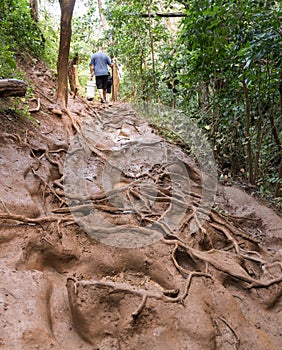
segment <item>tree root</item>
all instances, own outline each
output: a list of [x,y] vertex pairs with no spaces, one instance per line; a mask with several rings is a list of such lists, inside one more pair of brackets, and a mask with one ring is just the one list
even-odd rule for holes
[[129,209],[124,208],[120,209],[112,206],[95,204],[96,203],[87,203],[89,204],[84,204],[73,206],[66,207],[62,208],[57,208],[52,210],[53,213],[58,213],[58,214],[75,212],[80,211],[90,211],[94,209],[98,209],[105,212],[115,213],[119,213],[130,212],[134,213],[134,212],[131,208]]
[[[37,101],[37,107],[35,108],[29,109],[29,111],[30,113],[37,112],[40,110],[41,104],[40,98],[38,98]],[[36,100],[35,98],[34,100]]]
[[[35,159],[38,160],[39,164],[41,163],[43,157],[45,156],[46,160],[53,166],[56,166],[61,177],[60,181],[63,181],[64,177],[64,173],[62,164],[58,161],[53,159],[50,155],[50,153],[66,152],[64,151],[66,150],[62,148],[55,150],[48,151],[50,150],[43,148],[41,149],[35,148],[27,141],[27,136],[26,134],[26,139],[24,142],[22,139],[19,134],[14,134],[2,133],[1,136],[10,138],[16,142],[18,142],[19,146],[28,148]],[[39,175],[33,167],[30,167],[31,170],[34,176],[36,176],[44,185],[46,189],[47,187],[50,191],[59,202],[61,206],[65,204],[66,204],[65,200],[60,197],[56,192],[47,182],[43,177]],[[36,152],[38,152],[42,153],[40,157],[36,157]],[[52,182],[54,183],[54,184],[59,186],[56,180]]]
[[[73,281],[74,290],[74,294],[78,296],[78,285],[86,286],[105,287],[109,287],[116,291],[120,291],[126,293],[131,293],[142,297],[142,301],[137,308],[131,315],[134,323],[138,317],[146,306],[146,302],[148,298],[152,298],[165,301],[166,302],[180,303],[184,306],[184,299],[187,297],[192,280],[193,277],[198,276],[202,276],[210,278],[211,276],[202,273],[192,272],[186,282],[184,291],[182,295],[178,296],[180,290],[169,290],[155,291],[151,290],[143,289],[130,285],[126,283],[121,283],[109,281],[87,280],[78,280],[74,277],[69,277],[66,282]],[[171,297],[174,296],[176,295],[176,297]]]
[[21,215],[15,214],[13,214],[9,212],[10,213],[2,214],[0,212],[0,219],[5,220],[10,220],[22,222],[28,224],[41,224],[47,222],[60,222],[58,223],[64,222],[73,221],[73,220],[72,216],[58,217],[47,216],[45,217],[32,218]]
[[67,108],[65,108],[62,110],[65,114],[66,113],[70,120],[73,128],[74,128],[77,133],[81,133],[81,123],[78,119],[73,116],[72,115]]
[[279,277],[271,279],[265,281],[256,279],[250,276],[238,263],[234,265],[234,258],[236,258],[236,254],[227,255],[222,251],[220,251],[213,249],[212,250],[203,252],[190,247],[184,243],[179,241],[176,237],[172,240],[167,239],[163,239],[163,242],[170,244],[174,244],[175,246],[172,252],[172,260],[176,268],[180,272],[184,275],[188,275],[191,273],[178,264],[176,257],[176,254],[179,249],[180,248],[186,252],[192,259],[192,260],[197,259],[207,264],[212,265],[215,269],[224,273],[243,282],[248,283],[247,289],[256,288],[261,288],[268,287],[274,284],[282,283],[282,273]]
[[8,208],[7,207],[5,203],[1,197],[0,196],[0,200],[6,212],[10,215],[12,215],[12,214]]
[[243,232],[237,227],[228,222],[226,219],[221,217],[221,215],[216,212],[217,211],[212,210],[210,216],[213,221],[224,226],[230,230],[234,235],[239,236],[255,244],[259,244],[259,242],[258,240]]
[[47,96],[45,92],[40,88],[37,86],[36,87],[36,91],[40,93],[40,95],[47,99],[50,103],[54,104],[54,100],[53,100]]
[[108,281],[86,280],[88,281],[82,280],[78,280],[72,276],[67,279],[67,283],[71,280],[74,284],[74,292],[76,296],[78,293],[78,285],[86,286],[105,287],[109,287],[116,291],[121,291],[121,292],[134,294],[142,297],[142,301],[138,307],[131,315],[134,323],[143,310],[146,305],[147,298],[152,298],[161,300],[165,300],[167,298],[164,294],[164,292],[149,291],[149,290],[137,288],[128,284],[124,283],[120,283]]
[[[259,253],[252,251],[248,251],[241,249],[238,243],[226,227],[216,223],[211,223],[211,226],[222,232],[226,237],[229,243],[230,242],[231,243],[230,248],[234,247],[236,253],[244,258],[260,263],[262,265],[266,263],[261,259],[261,258]],[[251,255],[255,255],[257,257],[255,257]]]
[[49,163],[54,165],[57,166],[58,170],[60,175],[63,176],[64,173],[62,164],[58,161],[55,160],[50,157],[49,150],[45,150],[45,155],[46,159],[50,162]]
[[[168,164],[154,168],[133,178],[124,174],[122,167],[115,166],[130,183],[125,186],[93,195],[82,196],[64,192],[62,182],[64,178],[62,164],[52,158],[51,151],[43,149],[43,153],[50,164],[57,167],[61,178],[53,182],[60,188],[55,190],[32,168],[33,174],[38,177],[59,201],[62,206],[67,202],[60,197],[64,196],[69,200],[81,201],[79,205],[53,209],[53,213],[61,215],[38,218],[31,218],[10,213],[4,204],[5,214],[0,214],[0,219],[18,221],[29,224],[33,224],[56,221],[59,235],[61,235],[60,224],[74,223],[72,216],[67,214],[82,211],[90,211],[94,209],[114,214],[133,213],[141,224],[137,227],[128,225],[107,227],[93,226],[82,219],[78,218],[77,222],[89,233],[93,233],[111,239],[111,235],[124,235],[127,239],[130,235],[141,235],[145,237],[159,237],[165,244],[174,245],[171,254],[172,263],[176,269],[183,277],[184,291],[157,291],[142,289],[123,283],[109,282],[92,280],[86,281],[79,281],[73,278],[67,279],[73,281],[76,295],[78,291],[78,285],[92,285],[98,287],[106,287],[140,296],[142,300],[136,309],[131,315],[134,323],[146,306],[149,297],[168,302],[177,302],[183,305],[188,295],[194,277],[214,278],[210,272],[212,268],[241,282],[249,289],[254,288],[265,288],[282,282],[282,270],[279,276],[265,280],[262,277],[265,269],[271,268],[272,264],[267,264],[259,252],[243,249],[238,236],[257,246],[259,242],[214,210],[210,210],[208,203],[203,203],[203,196],[197,192],[200,188],[201,177],[199,173],[190,168],[192,185],[185,189],[181,186],[187,180],[183,175],[167,171],[171,164]],[[96,147],[95,142],[83,134],[80,121],[71,114],[67,109],[62,109],[78,136],[81,148],[79,150],[87,149],[94,153],[103,162],[107,161],[106,151]],[[183,218],[178,227],[178,234],[189,232],[192,220],[198,230],[193,236],[189,235],[189,243],[177,236],[165,220],[169,212],[175,208],[183,212]],[[206,216],[206,225],[213,228],[212,232],[225,237],[226,245],[224,250],[211,249],[206,252],[196,248],[200,239],[208,241],[208,248],[213,247],[209,230],[200,223],[200,213]],[[242,266],[247,259],[260,268],[260,279],[253,278]],[[193,262],[191,270],[182,266],[177,255],[181,251]],[[125,199],[127,208],[119,208],[114,206],[111,200],[120,195]],[[29,143],[22,140],[19,135],[5,135],[18,142],[23,147],[28,147],[33,151],[35,151]],[[224,319],[220,318],[235,336],[237,349],[240,344],[240,340],[231,325]],[[172,177],[180,187],[174,189],[171,183]],[[100,123],[105,125],[98,113],[94,112]],[[153,180],[153,185],[143,183],[145,179]],[[122,148],[131,147],[134,141]],[[150,227],[140,226],[150,222]],[[276,263],[282,269],[282,263]],[[239,218],[254,221],[250,218]],[[77,149],[69,152],[75,153]]]
[[141,313],[145,307],[146,306],[146,302],[148,297],[147,295],[143,295],[142,301],[141,302],[137,309],[131,314],[132,318],[135,323],[138,317]]
[[[17,142],[18,142],[19,146],[28,148],[34,157],[36,159],[40,161],[43,156],[45,155],[46,159],[48,160],[50,164],[57,166],[60,175],[63,176],[63,168],[59,161],[53,160],[49,153],[56,153],[64,151],[65,152],[66,150],[62,148],[55,150],[50,151],[50,150],[44,148],[40,149],[36,148],[26,141],[23,141],[21,137],[17,134],[15,134],[1,133],[2,136],[10,138]],[[36,157],[35,152],[40,152],[38,151],[43,152],[41,156],[40,157]]]
[[189,289],[191,285],[193,277],[204,277],[212,279],[212,276],[209,274],[200,272],[192,271],[194,272],[189,272],[189,275],[187,281],[186,280],[184,291],[182,295],[175,299],[175,301],[180,301],[182,305],[183,303],[184,305],[184,301],[186,297],[187,297],[189,293]]
[[218,318],[230,329],[233,334],[235,338],[235,349],[238,350],[240,349],[240,339],[234,329],[231,325],[225,318],[221,317]]
[[46,181],[45,179],[38,174],[37,174],[35,170],[31,167],[31,170],[34,175],[39,178],[42,183],[47,187],[48,187],[52,194],[57,198],[60,203],[60,205],[66,204],[66,203],[62,198],[57,195],[57,194]]

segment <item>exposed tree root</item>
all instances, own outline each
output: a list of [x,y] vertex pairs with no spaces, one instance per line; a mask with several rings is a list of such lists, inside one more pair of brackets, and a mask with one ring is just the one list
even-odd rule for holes
[[211,219],[215,222],[222,225],[231,231],[234,235],[239,236],[247,240],[256,244],[260,243],[259,242],[257,239],[253,238],[249,235],[245,233],[237,227],[234,225],[230,223],[224,218],[221,217],[220,214],[213,210],[212,210],[210,214]]
[[66,113],[69,118],[71,122],[72,127],[74,128],[77,133],[81,133],[81,125],[82,125],[80,121],[71,114],[67,108],[65,108],[62,110],[65,114]]
[[[60,162],[53,159],[52,158],[49,153],[52,153],[48,151],[50,150],[45,150],[45,155],[46,159],[50,162],[49,163],[54,165],[57,166],[58,170],[60,175],[63,176],[63,172],[64,173],[62,164]],[[53,152],[54,154],[54,151]]]
[[87,280],[83,280],[79,281],[73,277],[68,278],[68,284],[71,280],[74,285],[74,293],[78,295],[78,285],[87,286],[94,286],[99,288],[108,287],[116,291],[120,291],[126,293],[131,293],[142,297],[142,301],[138,307],[131,315],[134,323],[146,305],[147,298],[153,298],[161,300],[169,300],[169,298],[165,296],[165,291],[163,292],[151,291],[135,287],[125,283],[120,283],[108,281]]
[[45,180],[45,179],[38,174],[37,174],[35,170],[31,167],[32,172],[35,176],[39,178],[41,182],[46,186],[44,187],[48,187],[52,194],[57,198],[60,203],[60,205],[66,204],[65,203],[65,202],[62,198],[57,195],[57,194],[52,188]]
[[4,214],[0,213],[0,219],[5,220],[10,220],[22,222],[28,224],[41,224],[47,222],[57,222],[59,223],[71,221],[73,222],[73,220],[72,216],[59,217],[55,216],[54,217],[50,216],[33,218],[27,217],[26,216],[9,213]]
[[185,299],[188,295],[189,293],[189,289],[191,285],[193,277],[202,277],[211,278],[213,277],[209,274],[200,272],[192,271],[194,272],[190,272],[186,282],[185,285],[184,291],[182,295],[179,295],[179,297],[175,299],[178,301],[178,300],[183,304]]
[[209,251],[203,252],[190,247],[186,244],[177,240],[170,240],[164,239],[163,241],[168,244],[174,244],[175,246],[172,253],[172,258],[174,265],[183,275],[191,273],[186,270],[177,263],[176,254],[180,248],[185,251],[192,260],[196,259],[208,264],[212,265],[215,269],[224,273],[240,281],[248,283],[247,289],[256,288],[261,288],[268,287],[274,284],[282,283],[282,274],[276,278],[265,280],[265,281],[256,279],[252,277],[240,266],[238,262],[234,264],[234,259],[236,259],[236,254],[228,255],[222,251],[220,251],[213,249]]
[[141,302],[138,307],[131,315],[132,317],[134,322],[136,322],[136,321],[138,317],[141,313],[145,307],[146,306],[146,302],[148,297],[147,295],[143,295],[142,301]]
[[[183,304],[185,299],[188,295],[191,284],[193,277],[198,276],[202,276],[206,277],[211,278],[211,276],[206,274],[194,272],[189,275],[182,295],[179,295],[179,290],[164,290],[160,291],[150,290],[140,288],[130,285],[126,283],[121,283],[109,281],[87,280],[78,280],[73,277],[68,277],[67,284],[71,281],[73,282],[74,292],[77,296],[78,292],[78,285],[87,286],[94,286],[99,288],[108,287],[116,291],[120,291],[126,293],[131,293],[142,297],[142,300],[138,307],[131,315],[134,321],[136,320],[143,310],[146,305],[147,298],[152,298],[162,300],[166,302],[180,303]],[[171,296],[174,295],[174,297]]]
[[1,197],[0,196],[0,200],[2,204],[5,211],[10,215],[12,215],[12,214],[8,208],[7,207],[5,203]]
[[29,109],[29,111],[30,113],[37,112],[40,110],[41,104],[40,98],[38,98],[37,101],[37,107]]
[[[201,190],[201,177],[198,171],[185,164],[190,177],[191,184],[185,188],[185,176],[167,170],[173,163],[149,167],[134,176],[120,164],[111,166],[121,174],[124,186],[117,188],[112,183],[109,191],[102,191],[94,195],[81,195],[77,193],[67,193],[64,189],[63,182],[65,178],[61,159],[55,159],[53,153],[66,152],[65,148],[52,151],[45,149],[38,150],[18,135],[3,134],[16,142],[22,147],[28,147],[35,158],[40,162],[46,159],[61,177],[50,184],[31,167],[32,172],[59,203],[59,207],[52,210],[54,215],[44,217],[32,218],[11,213],[1,199],[5,213],[0,213],[0,220],[11,220],[28,224],[56,223],[59,237],[62,236],[61,225],[77,223],[91,236],[98,235],[102,242],[110,242],[112,237],[121,237],[129,240],[133,237],[152,238],[152,241],[162,240],[165,244],[173,246],[169,254],[173,265],[182,278],[182,288],[170,290],[150,290],[124,283],[92,279],[88,280],[78,280],[71,276],[66,283],[71,283],[75,294],[79,293],[78,286],[92,286],[137,295],[141,300],[138,306],[131,314],[132,322],[136,322],[145,308],[149,298],[184,305],[194,278],[214,281],[217,274],[229,276],[247,288],[265,288],[282,283],[282,262],[270,263],[262,256],[258,241],[242,230],[234,223],[210,208],[204,200]],[[99,158],[103,167],[107,161],[107,149],[99,149],[93,140],[87,138],[83,132],[81,122],[66,109],[62,109],[64,117],[68,118],[72,131],[78,135],[78,148],[69,151],[68,155],[76,155],[78,151],[90,151]],[[100,223],[85,220],[95,210],[102,212],[110,223],[107,227]],[[136,222],[117,225],[110,220],[117,215],[130,214]],[[240,348],[240,339],[230,322],[221,317],[219,318],[234,335],[236,349]],[[182,214],[176,224],[166,219],[174,211]],[[94,112],[99,122],[105,127],[107,123],[98,113]],[[254,277],[249,272],[248,266],[255,267]],[[130,142],[119,150],[123,151],[135,143]],[[42,239],[52,247],[52,242],[43,237]],[[279,267],[280,271],[273,272],[272,267]],[[205,223],[201,223],[201,216],[205,216]],[[192,232],[191,228],[192,224],[197,228]],[[246,220],[254,220],[251,218],[239,218]],[[77,215],[75,222],[72,214]],[[172,177],[176,183],[172,185]],[[219,246],[213,243],[219,241]]]
[[106,205],[101,205],[93,203],[88,203],[90,204],[82,204],[80,205],[67,207],[54,209],[51,211],[54,213],[58,213],[58,214],[75,212],[80,211],[90,211],[94,209],[99,209],[99,210],[111,213],[122,213],[126,211],[128,212],[129,211],[133,212],[132,209],[120,209],[112,206]]
[[232,326],[231,325],[225,318],[221,317],[218,318],[230,329],[233,334],[235,338],[235,349],[238,350],[240,349],[240,339],[239,337]]

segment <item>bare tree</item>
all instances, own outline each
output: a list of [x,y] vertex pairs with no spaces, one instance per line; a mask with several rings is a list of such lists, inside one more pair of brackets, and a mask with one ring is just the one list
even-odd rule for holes
[[72,32],[71,25],[74,7],[76,0],[59,0],[60,5],[61,9],[60,37],[60,41],[58,59],[57,64],[58,76],[57,97],[57,103],[63,107],[67,107],[68,97],[68,64],[70,48],[70,44]]

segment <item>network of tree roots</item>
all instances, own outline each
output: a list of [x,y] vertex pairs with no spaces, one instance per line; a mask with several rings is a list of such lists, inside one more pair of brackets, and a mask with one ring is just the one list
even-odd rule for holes
[[[25,133],[1,132],[2,143],[10,144],[30,161],[25,174],[36,182],[37,193],[33,193],[41,205],[41,209],[32,215],[18,213],[1,197],[1,219],[3,227],[13,223],[14,229],[26,227],[31,233],[25,244],[25,250],[16,266],[44,271],[47,266],[52,266],[59,274],[63,274],[67,290],[72,321],[76,330],[86,344],[93,344],[102,349],[138,349],[161,349],[178,349],[185,349],[186,343],[196,349],[267,349],[275,349],[277,340],[267,340],[264,346],[261,335],[251,336],[247,331],[254,332],[250,319],[239,307],[232,311],[231,305],[247,305],[246,298],[257,300],[264,310],[274,310],[281,300],[282,263],[267,252],[261,245],[259,235],[261,222],[255,217],[238,217],[230,215],[211,201],[203,202],[202,175],[195,162],[181,151],[158,136],[131,106],[118,104],[112,107],[92,109],[88,102],[84,115],[63,110],[61,117],[53,111],[58,125],[63,121],[68,128],[68,140],[56,145],[37,129]],[[205,313],[210,315],[213,333],[205,334],[205,323],[187,339],[169,340],[168,329],[177,337],[185,332],[174,326],[182,317],[192,330],[196,318],[201,319],[201,312],[189,317],[191,302],[205,304]],[[149,150],[157,151],[164,148],[175,157],[161,162]],[[153,333],[160,325],[164,327],[162,333]],[[186,180],[184,173],[189,176],[189,186],[185,186]],[[163,339],[154,342],[153,338],[160,339],[160,334],[165,334]],[[183,165],[179,173],[178,160]],[[59,341],[56,348],[65,347]],[[79,176],[84,178],[80,184]]]

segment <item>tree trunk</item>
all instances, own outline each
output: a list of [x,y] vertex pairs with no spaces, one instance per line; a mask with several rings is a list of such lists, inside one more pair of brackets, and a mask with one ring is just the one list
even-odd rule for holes
[[77,93],[78,89],[82,87],[81,86],[78,77],[78,67],[79,59],[77,53],[74,58],[69,60],[68,65],[68,74],[70,89],[72,92]]
[[58,76],[57,97],[57,103],[63,107],[67,107],[68,95],[68,63],[71,37],[72,33],[71,26],[73,11],[76,0],[59,0],[61,11],[60,37],[60,42],[58,60],[57,64]]
[[109,30],[109,26],[107,22],[103,13],[102,2],[101,0],[98,0],[98,4],[99,14],[101,21],[104,32],[105,31]]
[[130,78],[131,92],[130,97],[133,98],[135,98],[136,94],[135,83],[135,75],[132,67],[129,67],[129,74]]
[[278,129],[277,128],[273,114],[270,111],[269,115],[269,119],[271,124],[271,128],[272,134],[277,145],[280,146],[281,146],[281,142]]
[[250,134],[250,125],[251,121],[250,108],[250,101],[249,97],[248,88],[246,84],[245,77],[243,77],[242,81],[245,98],[246,110],[246,118],[245,133],[247,148],[248,164],[247,168],[249,169],[249,182],[254,185],[253,167],[253,163],[252,165],[253,159],[252,150]]
[[20,97],[25,96],[27,88],[27,86],[25,82],[21,80],[13,79],[4,79],[0,80],[0,97]]
[[116,64],[114,63],[113,62],[112,75],[113,79],[112,92],[112,100],[116,102],[117,100],[119,89],[120,82],[119,81],[118,69]]
[[149,34],[151,50],[152,68],[152,78],[154,95],[155,101],[157,97],[155,73],[155,58],[154,45],[152,29],[151,9],[149,6]]
[[274,193],[275,197],[279,197],[280,196],[281,188],[282,172],[282,156],[280,162],[280,163],[278,171],[278,174],[279,182],[276,183],[275,191]]
[[282,116],[282,68],[280,71],[280,77],[279,88],[280,104],[280,112]]
[[259,65],[258,85],[257,83],[258,91],[258,97],[257,106],[258,110],[257,127],[257,142],[254,159],[254,180],[256,183],[260,175],[260,165],[259,167],[260,161],[261,149],[262,145],[263,137],[264,134],[262,126],[263,126],[263,115],[262,111],[261,94],[261,68]]
[[75,72],[72,58],[68,63],[68,78],[70,87],[70,91],[73,92],[77,91],[77,88],[75,80]]
[[36,23],[38,23],[39,17],[38,4],[38,0],[29,0],[30,4],[31,12],[33,18]]
[[140,52],[140,59],[139,68],[139,72],[141,79],[141,94],[143,101],[145,98],[145,80],[143,72],[144,54],[144,48],[142,42],[142,41],[138,32],[137,31],[136,36],[139,42]]

